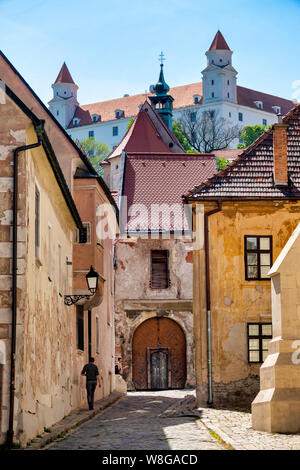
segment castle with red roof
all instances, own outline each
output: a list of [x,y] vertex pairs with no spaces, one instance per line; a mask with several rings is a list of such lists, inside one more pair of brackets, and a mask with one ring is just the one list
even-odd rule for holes
[[[254,125],[259,124],[268,125],[277,122],[277,114],[286,114],[294,105],[293,101],[237,85],[237,72],[232,64],[232,52],[222,34],[219,30],[215,36],[206,54],[207,58],[207,65],[202,72],[202,81],[195,83],[174,87],[169,89],[172,99],[173,117],[177,121],[184,110],[191,110],[191,119],[195,118],[197,114],[209,109],[217,113],[233,126],[239,124],[241,128],[247,125]],[[64,63],[53,86],[53,97],[49,103],[49,107],[54,116],[73,138],[80,140],[89,137],[94,137],[97,141],[105,143],[113,150],[121,141],[126,132],[128,124],[131,118],[136,116],[146,99],[156,98],[152,84],[149,92],[130,96],[126,94],[122,97],[102,102],[80,105],[77,100],[77,93],[78,87],[75,83],[65,63]],[[232,148],[236,147],[237,140],[231,143]]]

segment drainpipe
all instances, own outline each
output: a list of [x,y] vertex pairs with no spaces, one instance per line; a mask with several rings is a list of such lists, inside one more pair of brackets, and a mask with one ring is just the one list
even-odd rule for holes
[[38,147],[42,144],[41,135],[43,128],[43,123],[39,123],[39,126],[35,127],[38,137],[38,142],[33,144],[21,146],[14,149],[13,156],[13,213],[12,236],[12,316],[11,347],[10,388],[10,396],[9,419],[9,426],[7,434],[7,445],[12,448],[13,444],[14,432],[14,416],[15,382],[15,363],[16,341],[17,311],[17,227],[18,205],[18,154],[22,151],[24,151]]
[[209,236],[208,217],[216,213],[221,211],[221,205],[218,200],[218,207],[215,209],[204,214],[204,223],[205,257],[205,270],[206,292],[206,313],[207,335],[207,359],[208,381],[208,399],[207,403],[210,407],[213,403],[212,384],[212,352],[211,329],[211,310],[210,287],[210,281],[209,248]]

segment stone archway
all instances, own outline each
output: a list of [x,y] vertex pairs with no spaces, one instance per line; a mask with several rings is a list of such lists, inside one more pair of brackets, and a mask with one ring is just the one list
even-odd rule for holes
[[137,390],[157,389],[161,389],[174,388],[172,389],[184,388],[186,380],[186,341],[185,334],[179,324],[173,320],[162,316],[158,316],[147,320],[138,326],[133,335],[132,348],[132,362],[133,382]]

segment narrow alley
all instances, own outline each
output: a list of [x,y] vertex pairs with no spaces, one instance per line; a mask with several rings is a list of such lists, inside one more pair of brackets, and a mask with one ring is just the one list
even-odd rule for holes
[[171,417],[165,412],[169,408],[173,409],[186,395],[192,392],[188,390],[167,390],[169,391],[132,392],[112,406],[74,431],[67,435],[65,439],[57,440],[45,448],[51,450],[160,450],[221,450],[225,448],[216,440],[199,420],[197,416],[191,415]]

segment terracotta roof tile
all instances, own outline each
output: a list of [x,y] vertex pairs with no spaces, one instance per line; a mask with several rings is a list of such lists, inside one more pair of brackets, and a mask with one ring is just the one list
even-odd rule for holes
[[283,122],[288,124],[287,133],[287,158],[288,164],[289,184],[288,188],[281,188],[275,187],[273,179],[273,128],[270,129],[261,136],[227,167],[203,183],[197,186],[185,196],[191,200],[199,200],[225,198],[264,198],[295,198],[300,199],[300,104],[284,117]]
[[[146,92],[143,94],[133,95],[107,101],[84,105],[77,108],[74,117],[80,118],[79,126],[93,124],[92,117],[93,114],[99,114],[101,121],[119,121],[115,116],[115,110],[120,110],[124,111],[124,118],[133,117],[137,115],[139,108],[151,94]],[[276,115],[275,109],[271,106],[280,106],[280,110],[281,114],[285,114],[294,107],[294,103],[290,100],[242,87],[237,85],[237,98],[238,104],[257,109],[255,101],[263,101],[263,110]],[[193,96],[197,94],[200,96],[200,105],[202,101],[202,82],[195,83],[171,88],[169,93],[174,99],[173,108],[178,109],[190,106],[198,106],[194,102]],[[73,127],[73,120],[70,121],[69,128]]]
[[55,83],[71,83],[75,84],[70,73],[68,68],[65,62],[64,63],[55,81]]
[[219,30],[216,34],[210,47],[209,50],[230,50],[221,32]]
[[[199,178],[203,181],[216,172],[216,160],[214,156],[210,154],[177,154],[171,153],[157,154],[140,153],[136,154],[127,154],[125,166],[124,183],[123,195],[127,197],[127,208],[133,208],[133,204],[143,205],[144,209],[140,208],[140,214],[133,215],[127,218],[128,230],[133,231],[139,228],[142,231],[155,230],[185,230],[190,229],[186,220],[184,224],[184,210],[181,197],[183,190],[187,190],[192,187]],[[176,204],[177,210],[173,220],[169,221],[167,216],[160,218],[150,217],[152,207],[154,211],[153,215],[158,206],[163,204],[168,207]]]

